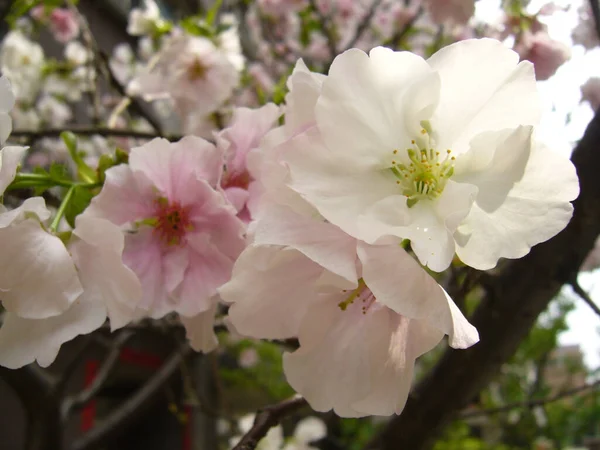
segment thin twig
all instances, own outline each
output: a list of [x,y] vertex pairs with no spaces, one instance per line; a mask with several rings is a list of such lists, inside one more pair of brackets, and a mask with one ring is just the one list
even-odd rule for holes
[[400,29],[389,39],[383,43],[384,46],[389,47],[394,49],[398,47],[400,42],[405,35],[409,32],[416,20],[424,13],[424,9],[421,5],[418,10],[412,18]]
[[63,420],[66,420],[72,411],[81,407],[88,403],[100,390],[104,385],[106,381],[111,374],[119,361],[119,357],[122,349],[126,342],[135,334],[129,330],[123,330],[112,342],[109,350],[92,383],[86,388],[77,394],[64,399],[61,406],[61,416]]
[[146,411],[148,406],[152,404],[156,399],[158,394],[171,379],[174,374],[178,371],[181,363],[187,354],[191,351],[189,346],[186,344],[174,351],[168,359],[135,394],[130,397],[99,424],[82,437],[75,441],[71,447],[71,450],[87,450],[101,447],[124,430],[142,414]]
[[258,411],[254,420],[253,426],[242,438],[232,450],[255,450],[259,441],[266,436],[269,430],[279,424],[283,418],[299,409],[308,405],[307,401],[303,398],[297,397],[282,402],[278,404],[270,406]]
[[573,280],[570,284],[576,294],[596,313],[596,315],[600,316],[600,309],[591,298],[587,292],[580,286],[577,280]]
[[545,405],[565,398],[574,396],[585,391],[594,389],[600,385],[600,379],[592,383],[588,383],[562,392],[550,397],[522,402],[513,403],[494,408],[470,411],[466,411],[458,416],[462,419],[485,415],[489,415],[507,412],[516,409],[531,409],[537,406]]
[[169,136],[153,132],[146,132],[127,129],[116,129],[103,127],[83,126],[72,126],[65,128],[49,128],[35,131],[31,130],[12,130],[10,138],[25,138],[35,140],[46,137],[59,137],[62,132],[67,131],[77,134],[87,136],[94,135],[120,137],[125,137],[141,139],[153,139],[159,137],[163,137],[173,141],[181,139],[182,136],[176,135]]
[[346,50],[353,48],[360,39],[364,33],[371,23],[377,9],[382,2],[382,0],[375,0],[372,4],[368,12],[363,19],[356,29],[356,30],[354,35],[347,45]]

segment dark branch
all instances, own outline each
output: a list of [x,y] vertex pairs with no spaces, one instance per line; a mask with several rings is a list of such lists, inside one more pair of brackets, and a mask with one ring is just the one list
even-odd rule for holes
[[460,414],[459,418],[463,419],[473,417],[485,415],[490,415],[508,412],[515,409],[531,409],[537,406],[542,406],[566,398],[575,396],[589,390],[592,390],[600,386],[600,379],[595,382],[582,385],[559,393],[550,397],[509,404],[493,408],[469,411]]
[[585,258],[594,245],[600,231],[600,180],[597,175],[597,169],[600,165],[600,111],[591,122],[572,155],[572,159],[579,176],[581,192],[574,204],[574,213],[571,221],[565,229],[554,238],[534,247],[528,255],[519,260],[505,262],[503,268],[492,279],[486,293],[471,320],[480,332],[481,342],[467,350],[447,350],[434,368],[416,387],[409,399],[402,415],[391,420],[382,434],[371,445],[386,450],[401,448],[416,450],[429,449],[439,432],[498,374],[501,367],[515,352],[534,324],[539,314],[546,309],[549,303],[560,291],[563,285],[573,280]]
[[599,317],[600,315],[600,309],[591,298],[587,292],[583,289],[576,280],[570,282],[570,284],[574,291]]
[[148,406],[152,404],[157,399],[157,395],[171,379],[190,350],[189,346],[186,344],[173,352],[169,358],[136,393],[129,398],[105,419],[81,438],[75,441],[71,447],[72,450],[87,450],[101,447],[123,431],[142,414],[147,410]]
[[382,44],[393,49],[397,49],[401,41],[411,29],[414,24],[419,17],[423,14],[424,8],[421,6],[412,18],[400,29],[389,39]]
[[371,23],[372,20],[377,9],[382,2],[382,0],[375,0],[372,4],[368,12],[358,26],[354,35],[347,45],[346,50],[353,48],[360,39],[364,33]]
[[589,0],[595,24],[595,28],[598,39],[600,39],[600,4],[599,0]]
[[121,351],[126,342],[135,334],[129,330],[123,330],[112,342],[110,348],[92,383],[85,389],[75,395],[65,398],[61,406],[61,415],[64,421],[73,410],[81,407],[88,403],[100,390],[104,385],[109,376],[111,375],[118,362]]
[[98,127],[78,126],[74,126],[66,128],[50,128],[36,131],[30,130],[12,130],[10,138],[25,138],[35,140],[46,137],[59,137],[62,132],[66,131],[85,136],[98,135],[103,136],[124,137],[150,140],[159,137],[163,137],[173,141],[181,139],[181,136],[166,136],[151,132],[146,132],[124,129],[118,129]]
[[266,436],[269,430],[279,424],[283,418],[299,409],[308,405],[305,399],[301,398],[292,398],[275,405],[267,407],[257,413],[252,427],[242,438],[232,450],[255,450],[259,441]]

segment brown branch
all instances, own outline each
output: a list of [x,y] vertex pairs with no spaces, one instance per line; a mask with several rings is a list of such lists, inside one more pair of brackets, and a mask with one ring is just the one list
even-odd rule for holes
[[74,410],[82,407],[90,401],[100,390],[104,385],[106,381],[113,371],[119,361],[119,357],[122,349],[129,339],[133,337],[134,333],[129,330],[123,330],[111,343],[110,348],[92,383],[86,388],[77,394],[65,398],[62,403],[61,408],[61,416],[63,420],[67,419],[70,413]]
[[279,424],[283,418],[299,409],[308,405],[305,399],[301,398],[292,398],[275,405],[269,406],[257,412],[253,425],[250,429],[235,446],[232,450],[255,450],[260,440],[265,437],[269,430]]
[[536,321],[539,314],[544,311],[563,286],[575,277],[600,232],[600,178],[596,175],[600,162],[600,111],[591,122],[571,157],[579,176],[581,192],[574,204],[574,213],[572,219],[565,229],[552,239],[534,247],[528,255],[519,260],[507,262],[492,278],[487,291],[471,320],[480,333],[481,342],[467,350],[447,350],[432,371],[428,373],[416,387],[410,396],[402,415],[391,420],[382,433],[369,445],[384,450],[403,448],[414,450],[429,449],[445,425],[497,376],[502,365],[513,355]]
[[140,139],[146,139],[150,140],[159,137],[163,137],[173,141],[179,140],[183,136],[175,135],[170,136],[152,132],[146,132],[127,129],[117,129],[101,127],[85,126],[73,126],[66,128],[49,128],[35,131],[33,130],[13,130],[9,138],[23,138],[35,140],[46,137],[59,137],[62,132],[66,131],[85,136],[98,135],[103,136],[124,137]]
[[400,42],[404,37],[410,30],[419,17],[424,13],[424,9],[421,5],[418,10],[412,18],[400,29],[391,37],[381,45],[395,49],[399,46]]
[[561,400],[565,398],[572,397],[588,390],[592,390],[600,386],[600,379],[592,383],[588,383],[559,393],[553,396],[545,398],[525,401],[508,404],[493,408],[469,411],[464,412],[459,415],[459,419],[463,419],[485,415],[490,415],[508,412],[515,409],[531,409],[537,406],[541,406]]
[[585,290],[580,286],[575,278],[570,284],[576,294],[593,310],[596,315],[600,316],[600,309]]
[[356,29],[355,34],[349,42],[346,48],[346,50],[353,48],[360,39],[370,24],[372,20],[377,9],[382,2],[382,0],[375,0],[372,4],[368,12],[363,19]]
[[185,344],[175,350],[168,359],[150,378],[139,390],[124,402],[106,418],[82,437],[75,441],[70,450],[88,450],[101,447],[125,430],[130,424],[138,419],[157,398],[158,394],[172,378],[187,354],[191,351],[189,345]]

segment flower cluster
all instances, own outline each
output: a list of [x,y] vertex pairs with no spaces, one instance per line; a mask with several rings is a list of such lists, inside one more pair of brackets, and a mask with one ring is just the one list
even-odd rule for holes
[[[289,384],[317,411],[332,411],[343,417],[400,414],[407,400],[418,358],[438,346],[445,337],[452,348],[465,349],[479,341],[478,333],[441,285],[439,273],[458,263],[480,270],[494,269],[501,258],[521,258],[535,245],[556,235],[570,220],[579,188],[574,165],[542,144],[535,135],[542,113],[535,80],[549,78],[568,56],[536,34],[531,45],[518,53],[493,39],[464,39],[443,48],[426,59],[412,52],[376,47],[365,53],[378,38],[401,45],[397,30],[421,19],[429,26],[464,27],[473,14],[474,1],[427,2],[417,11],[385,1],[371,11],[368,2],[259,1],[249,7],[249,36],[271,32],[281,45],[255,48],[267,64],[245,68],[235,19],[214,9],[205,16],[170,22],[152,0],[147,0],[129,16],[128,33],[139,38],[138,59],[127,45],[118,46],[106,67],[125,98],[97,102],[95,113],[108,112],[107,131],[130,121],[124,111],[136,96],[152,102],[156,112],[177,122],[172,128],[184,138],[109,141],[96,137],[85,143],[69,132],[61,135],[62,154],[69,167],[57,164],[57,151],[47,159],[22,147],[5,146],[0,153],[0,194],[33,189],[35,196],[0,206],[1,300],[5,313],[0,333],[0,365],[16,368],[35,361],[45,367],[53,361],[63,343],[104,326],[114,330],[145,319],[172,318],[182,324],[193,349],[206,352],[216,349],[215,320],[225,318],[231,332],[256,339],[297,339],[299,348],[283,355],[283,369]],[[71,10],[33,10],[32,17],[50,27],[65,46],[65,63],[48,63],[42,48],[16,30],[4,40],[0,57],[0,142],[6,143],[14,122],[26,128],[63,125],[73,119],[71,107],[86,91],[96,95],[95,56],[76,39],[80,28]],[[298,19],[327,21],[327,40],[306,36],[301,46],[293,36],[308,27]],[[264,90],[253,89],[258,108],[234,107],[260,77],[274,103],[264,102]],[[296,53],[302,54],[289,77],[274,82]],[[311,448],[307,433],[283,448]],[[356,35],[367,15],[373,15],[375,23]],[[36,161],[45,163],[29,174],[25,169]],[[308,69],[330,65],[326,75]],[[353,47],[334,57],[338,48]]]

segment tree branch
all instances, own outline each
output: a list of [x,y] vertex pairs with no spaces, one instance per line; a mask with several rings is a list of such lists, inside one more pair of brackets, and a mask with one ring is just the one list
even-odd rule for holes
[[598,39],[600,39],[600,5],[599,0],[589,0],[595,24],[595,28]]
[[570,284],[576,294],[593,310],[596,315],[600,316],[600,309],[591,298],[587,292],[580,286],[576,279],[573,279]]
[[128,129],[117,129],[101,127],[85,126],[73,126],[66,128],[49,128],[35,131],[33,130],[13,130],[9,138],[25,138],[35,140],[46,137],[59,137],[62,132],[66,131],[85,136],[98,135],[103,136],[124,137],[150,140],[159,137],[163,137],[169,140],[174,141],[181,139],[179,135],[168,136],[157,133],[137,131]]
[[391,420],[379,437],[369,445],[386,450],[404,448],[414,450],[429,449],[439,432],[462,409],[498,374],[501,367],[515,352],[534,324],[539,314],[546,309],[549,303],[559,292],[562,286],[574,278],[587,255],[593,247],[600,230],[600,179],[597,175],[597,169],[600,165],[600,111],[591,122],[572,155],[572,159],[579,175],[581,192],[574,204],[574,213],[571,221],[565,229],[552,239],[534,247],[528,255],[519,260],[506,262],[502,270],[494,276],[487,292],[470,322],[479,330],[481,342],[467,350],[447,350],[434,368],[416,387],[409,399],[402,415]]
[[279,424],[283,418],[299,409],[308,405],[304,398],[296,397],[282,402],[273,406],[269,406],[257,412],[252,428],[247,432],[232,450],[255,450],[259,441],[266,436],[269,430]]
[[459,415],[459,418],[464,419],[477,416],[498,414],[501,413],[508,412],[515,409],[531,409],[537,406],[540,406],[555,402],[559,400],[577,395],[588,390],[592,390],[600,386],[600,379],[592,383],[588,383],[562,392],[550,397],[540,399],[530,400],[523,402],[519,402],[508,404],[493,408],[469,411],[464,412]]
[[88,450],[100,447],[121,433],[133,422],[135,422],[156,399],[159,392],[171,379],[178,369],[185,356],[191,351],[187,343],[175,350],[169,358],[151,377],[138,391],[129,398],[98,425],[91,429],[87,434],[75,441],[71,447],[72,450]]
[[356,29],[355,34],[349,42],[346,48],[346,50],[353,48],[360,39],[370,24],[372,20],[377,9],[382,2],[382,0],[375,0],[372,4],[368,12],[363,19]]
[[92,383],[86,388],[77,394],[68,397],[63,400],[61,407],[61,416],[63,420],[67,419],[72,410],[82,407],[86,404],[100,391],[118,363],[120,354],[123,347],[130,338],[134,336],[134,332],[129,330],[123,330],[112,342],[110,348]]

